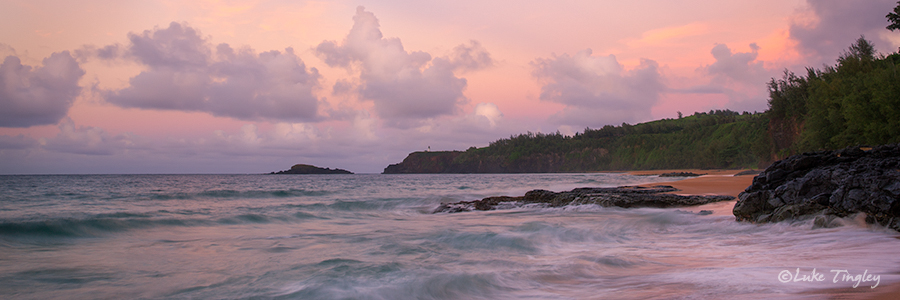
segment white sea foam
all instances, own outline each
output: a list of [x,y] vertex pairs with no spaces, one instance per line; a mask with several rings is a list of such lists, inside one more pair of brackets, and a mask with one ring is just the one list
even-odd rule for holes
[[[760,225],[736,222],[732,216],[695,214],[691,209],[629,209],[582,205],[550,208],[542,205],[511,205],[510,209],[449,214],[430,214],[441,202],[476,200],[488,196],[518,196],[531,189],[564,190],[585,186],[615,186],[663,179],[657,177],[616,174],[497,174],[493,175],[360,175],[298,176],[232,175],[0,176],[0,186],[7,192],[0,196],[0,293],[28,298],[204,298],[509,299],[774,298],[805,297],[825,289],[857,287],[876,291],[899,279],[900,261],[893,253],[900,244],[897,233],[854,218],[840,219],[841,227],[813,229],[812,221]],[[780,282],[781,271],[811,274],[813,270],[826,274],[826,280]],[[830,270],[846,270],[846,276],[833,280]],[[873,277],[879,276],[878,287],[871,289]]]

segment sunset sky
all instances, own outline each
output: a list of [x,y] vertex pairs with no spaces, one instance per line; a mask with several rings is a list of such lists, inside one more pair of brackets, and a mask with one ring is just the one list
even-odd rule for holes
[[261,173],[286,169],[298,162],[362,173],[379,173],[389,164],[400,162],[409,152],[425,150],[463,150],[526,131],[569,134],[609,124],[636,123],[714,109],[759,112],[766,110],[766,82],[788,70],[805,74],[805,68],[830,64],[862,34],[883,54],[900,48],[900,33],[887,31],[885,15],[897,5],[896,0],[618,1],[394,1],[187,1],[5,0],[0,17],[0,174],[189,173]]

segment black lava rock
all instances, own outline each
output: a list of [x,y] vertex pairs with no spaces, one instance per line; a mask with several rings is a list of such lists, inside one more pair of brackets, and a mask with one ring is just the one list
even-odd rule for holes
[[555,192],[543,190],[533,190],[520,197],[511,197],[505,196],[485,198],[481,200],[456,202],[443,204],[434,210],[434,214],[442,212],[451,213],[478,210],[490,210],[517,207],[528,204],[542,204],[553,207],[577,204],[594,204],[607,207],[621,207],[625,208],[648,207],[662,208],[700,205],[714,202],[731,200],[735,197],[720,195],[700,195],[685,196],[665,193],[679,190],[671,186],[658,185],[653,187],[626,186],[613,188],[579,188],[565,192]]
[[[841,150],[806,153],[795,155],[774,163],[754,178],[752,183],[744,192],[740,193],[733,212],[738,221],[761,222],[772,222],[805,219],[817,216],[844,217],[858,213],[865,213],[868,221],[877,223],[900,231],[900,144],[872,147],[849,147]],[[817,222],[828,218],[818,218]]]

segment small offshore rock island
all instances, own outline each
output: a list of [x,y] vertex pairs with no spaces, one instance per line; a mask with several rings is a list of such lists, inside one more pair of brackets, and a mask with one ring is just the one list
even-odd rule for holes
[[323,168],[311,165],[305,164],[295,164],[288,170],[273,172],[268,174],[353,174],[355,173],[342,169],[337,169]]

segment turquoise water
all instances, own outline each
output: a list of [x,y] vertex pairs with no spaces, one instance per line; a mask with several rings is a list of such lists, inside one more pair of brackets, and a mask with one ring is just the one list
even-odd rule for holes
[[[531,189],[568,190],[577,187],[603,187],[671,180],[657,177],[613,174],[403,175],[106,175],[0,176],[0,296],[15,299],[82,298],[177,298],[396,299],[531,299],[804,298],[824,289],[852,287],[855,282],[832,279],[837,274],[878,274],[880,287],[870,288],[876,282],[861,282],[857,288],[875,291],[888,283],[899,281],[900,260],[894,253],[900,244],[897,233],[849,219],[839,228],[813,229],[809,222],[758,225],[735,222],[732,216],[695,214],[696,209],[618,209],[586,205],[558,208],[530,206],[506,210],[449,214],[430,214],[441,203],[501,195],[518,196]],[[824,280],[794,281],[814,271],[824,274]]]

